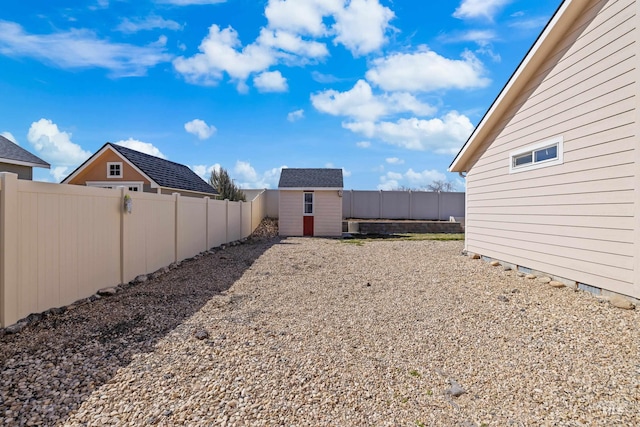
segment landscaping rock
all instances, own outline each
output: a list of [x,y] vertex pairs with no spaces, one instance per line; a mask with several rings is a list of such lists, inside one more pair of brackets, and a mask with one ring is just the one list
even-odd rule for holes
[[632,302],[621,296],[615,295],[609,298],[609,302],[612,306],[623,309],[628,310],[632,310],[636,307],[635,306]]
[[537,279],[537,281],[541,283],[546,284],[550,283],[553,280],[549,277],[543,276]]
[[199,340],[203,340],[209,338],[209,332],[203,329],[200,329],[194,333],[194,337]]
[[97,294],[100,296],[111,296],[116,294],[117,293],[117,289],[114,287],[107,287],[109,288],[105,288],[98,290]]
[[491,260],[490,265],[495,267],[497,266],[500,266],[501,265],[499,261],[494,261],[496,260],[492,261]]
[[533,274],[528,274],[524,277],[527,279],[532,280],[532,279],[536,279],[537,276]]
[[563,283],[558,281],[551,281],[547,283],[552,287],[557,288],[563,288],[567,286]]

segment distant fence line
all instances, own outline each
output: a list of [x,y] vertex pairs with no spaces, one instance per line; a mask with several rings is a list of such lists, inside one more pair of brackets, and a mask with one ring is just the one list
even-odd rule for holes
[[[451,217],[461,218],[465,216],[465,192],[435,192],[413,191],[380,191],[346,190],[343,193],[343,218],[374,219],[403,219],[426,220],[447,220]],[[263,191],[266,199],[266,213],[269,217],[278,218],[278,190],[244,190],[249,198]]]
[[0,326],[8,326],[32,313],[43,312],[50,308],[67,305],[93,294],[99,289],[130,281],[139,275],[151,273],[174,262],[180,261],[217,246],[249,236],[266,215],[266,198],[259,192],[251,202],[234,202],[170,195],[143,193],[128,193],[132,200],[132,212],[127,214],[124,208],[125,189],[106,189],[18,180],[16,174],[0,173]]

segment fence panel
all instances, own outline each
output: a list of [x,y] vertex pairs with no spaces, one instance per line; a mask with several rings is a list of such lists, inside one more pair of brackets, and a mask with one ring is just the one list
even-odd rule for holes
[[242,237],[241,202],[233,202],[229,201],[228,204],[228,217],[227,228],[228,226],[227,240],[228,242],[240,240]]
[[381,218],[394,219],[411,219],[411,202],[412,192],[404,191],[385,192],[387,191],[379,193],[380,202],[382,211]]
[[352,212],[353,218],[370,219],[375,219],[382,218],[382,213],[380,207],[380,191],[354,191],[352,194]]
[[439,219],[439,196],[437,192],[412,192],[412,218],[418,220],[435,220]]
[[170,195],[160,195],[145,193],[129,193],[132,198],[132,213],[123,215],[123,282],[127,282],[139,275],[150,273],[170,264],[176,260],[175,234],[176,221],[175,197]]
[[16,269],[17,273],[16,282],[2,285],[15,287],[15,301],[3,301],[16,306],[11,310],[15,321],[32,313],[44,311],[50,308],[64,305],[94,293],[99,289],[120,282],[120,221],[118,213],[121,197],[119,191],[93,188],[85,192],[69,191],[56,184],[16,180],[17,192],[17,204],[14,208],[17,212],[17,238],[13,245],[5,247],[4,251],[15,251],[18,255]]
[[193,256],[208,249],[207,246],[207,232],[206,228],[207,220],[207,212],[206,214],[207,203],[204,198],[182,197],[176,194],[177,202],[177,222],[178,232],[176,233],[177,239],[177,260],[180,261]]
[[252,214],[251,209],[252,211],[251,203],[242,202],[240,206],[241,210],[241,238],[246,238],[251,234],[252,230]]
[[208,215],[208,244],[209,248],[216,247],[221,245],[227,242],[227,202],[220,200],[209,200]]

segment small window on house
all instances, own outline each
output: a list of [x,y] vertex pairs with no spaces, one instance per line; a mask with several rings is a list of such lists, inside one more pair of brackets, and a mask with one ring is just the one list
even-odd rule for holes
[[313,196],[314,194],[310,192],[305,192],[304,195],[304,214],[307,215],[312,215],[313,213]]
[[557,137],[553,139],[510,153],[510,173],[515,173],[563,163],[563,137]]
[[128,190],[134,192],[138,192],[139,190],[139,186],[137,185],[133,186],[129,186],[128,189]]
[[107,162],[107,178],[121,178],[122,176],[122,163],[120,162]]

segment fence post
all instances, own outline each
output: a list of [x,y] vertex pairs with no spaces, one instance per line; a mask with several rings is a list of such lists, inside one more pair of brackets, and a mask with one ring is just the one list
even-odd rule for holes
[[175,229],[174,240],[174,261],[177,262],[179,261],[179,247],[180,225],[180,193],[172,193],[174,197],[175,203],[175,224],[174,231]]
[[126,244],[125,242],[126,238],[125,209],[124,210],[125,187],[121,185],[120,190],[120,251],[120,283],[125,283],[126,271],[125,265],[126,255],[125,256]]
[[379,190],[379,213],[378,218],[383,218],[383,191],[381,190]]
[[412,207],[413,203],[412,202],[413,194],[411,190],[409,190],[409,218],[410,220],[413,219],[412,211]]
[[229,199],[225,199],[225,244],[229,243]]
[[205,240],[205,251],[209,250],[211,248],[209,238],[209,202],[210,198],[207,196],[204,197],[205,205],[205,231],[206,235]]
[[441,219],[441,191],[439,191],[437,192],[438,196],[437,198],[438,210],[438,221],[442,220]]
[[18,223],[19,219],[18,206],[18,184],[17,173],[0,173],[0,257],[0,326],[5,327],[15,323],[18,319]]

